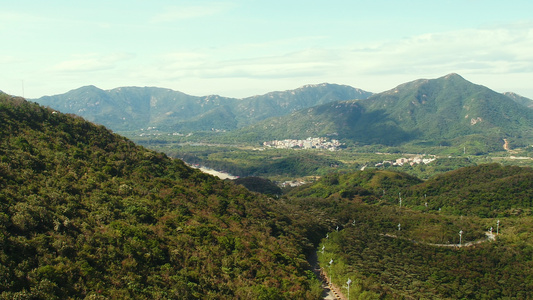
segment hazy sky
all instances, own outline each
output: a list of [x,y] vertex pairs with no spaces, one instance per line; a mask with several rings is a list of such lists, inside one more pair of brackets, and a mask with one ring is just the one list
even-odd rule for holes
[[115,0],[67,1],[3,0],[0,8],[0,90],[29,98],[58,94],[87,85],[108,89],[124,86],[154,86],[168,88],[198,96],[213,94],[239,98],[323,82],[345,84],[373,92],[383,92],[405,82],[423,78],[437,78],[453,72],[472,82],[486,86],[499,92],[512,91],[533,99],[533,1],[529,0],[401,0],[258,1],[254,0],[201,1]]

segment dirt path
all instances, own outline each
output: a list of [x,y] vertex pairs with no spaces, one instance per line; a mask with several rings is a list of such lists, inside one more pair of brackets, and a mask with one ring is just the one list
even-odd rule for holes
[[516,150],[512,150],[509,143],[507,139],[503,139],[504,143],[503,148],[508,152],[512,154],[516,154],[517,152]]
[[506,151],[510,151],[509,144],[507,139],[503,139],[504,143],[503,147]]
[[309,259],[309,264],[313,267],[313,271],[320,282],[321,280],[323,290],[322,297],[322,299],[327,300],[341,300],[345,299],[340,295],[333,289],[332,289],[329,283],[326,275],[322,271],[318,262],[317,252],[315,251],[311,256]]

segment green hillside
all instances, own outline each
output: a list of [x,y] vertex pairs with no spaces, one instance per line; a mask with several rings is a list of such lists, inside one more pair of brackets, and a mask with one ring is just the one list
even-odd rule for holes
[[468,215],[482,217],[507,217],[515,215],[531,215],[531,209],[533,205],[533,169],[527,167],[505,166],[494,163],[465,167],[434,176],[425,181],[401,172],[381,170],[368,170],[342,174],[335,173],[329,174],[312,184],[299,187],[291,191],[287,196],[296,197],[329,198],[329,197],[357,200],[367,203],[376,203],[397,205],[401,196],[403,205],[422,211],[437,211],[452,215]]
[[375,203],[381,200],[396,197],[400,191],[420,183],[422,180],[404,173],[390,171],[372,170],[366,170],[353,173],[340,174],[336,173],[329,174],[311,185],[302,186],[291,191],[288,195],[294,197],[316,197],[320,198],[337,197],[354,200],[355,199],[369,203]]
[[440,78],[428,80],[418,80],[403,84],[393,89],[362,100],[330,103],[310,108],[282,117],[263,121],[229,135],[233,138],[241,137],[242,140],[264,139],[303,138],[310,136],[320,136],[333,135],[351,144],[360,144],[403,145],[409,143],[421,147],[429,147],[443,145],[467,145],[475,155],[502,150],[503,140],[508,140],[512,147],[523,147],[533,143],[533,111],[519,104],[508,97],[482,86],[471,83],[454,73]]
[[34,100],[39,103],[65,113],[73,113],[83,117],[90,121],[102,124],[115,131],[136,131],[156,128],[163,132],[192,132],[218,130],[231,130],[245,126],[270,117],[282,116],[301,109],[335,101],[368,98],[372,93],[347,86],[331,84],[320,84],[316,85],[307,85],[294,90],[275,92],[239,99],[223,97],[217,95],[201,96],[193,96],[168,89],[149,87],[123,87],[110,90],[102,90],[92,86],[88,86],[73,90],[61,95],[46,96]]
[[[309,210],[317,208],[334,222],[332,230],[322,239],[317,256],[326,276],[346,295],[348,279],[352,280],[350,294],[354,299],[526,299],[532,298],[533,254],[533,234],[531,169],[490,164],[464,168],[431,178],[424,182],[402,173],[376,170],[367,170],[353,173],[329,175],[312,184],[294,189],[287,196],[294,202]],[[486,235],[492,229],[493,236]]]
[[0,299],[309,299],[316,299],[320,292],[318,284],[311,274],[303,253],[313,247],[304,236],[304,226],[294,224],[286,215],[289,211],[265,197],[251,193],[241,186],[226,182],[187,167],[183,162],[135,145],[130,141],[77,117],[65,115],[22,100],[0,95]]
[[448,213],[459,215],[476,215],[482,217],[500,217],[516,215],[530,215],[533,207],[533,169],[513,166],[502,166],[498,164],[490,164],[463,168],[436,176],[417,186],[405,192],[405,202],[411,205],[416,205],[422,208],[427,201],[429,209],[436,210],[440,209]]
[[[458,223],[451,225],[437,224],[430,218],[421,218],[422,226],[400,220],[391,220],[392,226],[401,223],[401,232],[392,228],[385,230],[377,224],[348,226],[338,232],[331,232],[328,239],[323,240],[324,253],[319,252],[319,260],[335,284],[346,294],[346,281],[352,280],[350,292],[352,299],[529,299],[533,296],[532,291],[533,262],[531,258],[533,253],[532,235],[528,233],[533,229],[531,219],[517,226],[508,221],[506,230],[501,230],[495,241],[488,240],[484,237],[466,236],[473,228]],[[410,235],[414,230],[435,235],[441,234],[449,236],[441,246]],[[463,247],[458,247],[460,229],[463,233]],[[513,232],[515,227],[521,227],[520,233]],[[468,242],[476,242],[473,246],[468,246]]]
[[516,102],[529,108],[533,108],[533,100],[519,95],[515,93],[509,92],[507,92],[503,94]]

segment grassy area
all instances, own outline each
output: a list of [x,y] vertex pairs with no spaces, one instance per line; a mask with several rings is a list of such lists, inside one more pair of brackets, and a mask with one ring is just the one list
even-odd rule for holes
[[[187,162],[202,165],[243,177],[250,176],[259,176],[278,181],[292,180],[297,178],[321,176],[333,172],[348,172],[368,168],[388,169],[402,171],[421,178],[426,179],[434,175],[467,166],[496,162],[506,165],[528,166],[533,168],[532,152],[521,149],[516,149],[511,152],[504,151],[483,155],[469,155],[467,148],[460,149],[449,147],[426,148],[431,151],[417,150],[413,145],[402,148],[394,147],[363,146],[357,147],[353,146],[344,148],[338,151],[329,151],[313,149],[287,149],[267,148],[252,144],[232,145],[214,144],[173,141],[168,139],[157,142],[137,141],[140,143],[155,150],[163,152],[173,157],[182,159]],[[414,164],[406,163],[401,166],[383,162],[394,162],[400,158],[415,158],[414,157],[429,158],[436,158],[428,164]]]

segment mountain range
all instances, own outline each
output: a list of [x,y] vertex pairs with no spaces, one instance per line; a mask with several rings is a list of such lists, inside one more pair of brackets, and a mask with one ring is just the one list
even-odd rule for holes
[[192,96],[174,90],[152,87],[122,87],[110,90],[102,90],[94,86],[87,86],[59,95],[42,97],[33,101],[43,105],[48,106],[65,113],[71,113],[79,115],[90,121],[103,125],[115,131],[133,131],[155,127],[163,131],[171,132],[176,131],[180,132],[220,130],[233,130],[272,117],[281,116],[305,108],[335,101],[368,98],[372,93],[344,85],[325,84],[307,85],[294,90],[274,92],[242,99],[230,98],[213,95],[202,97]]
[[390,90],[375,94],[344,85],[327,84],[309,85],[293,90],[274,92],[242,99],[228,98],[215,95],[198,97],[167,89],[148,87],[124,87],[105,91],[92,86],[83,87],[61,95],[42,97],[34,101],[64,112],[77,114],[93,122],[102,124],[115,131],[135,131],[152,128],[165,132],[227,131],[225,137],[233,141],[259,142],[272,139],[305,138],[312,136],[332,136],[352,144],[364,144],[399,145],[407,143],[428,146],[468,144],[477,154],[501,149],[505,139],[511,148],[533,144],[533,100],[511,93],[500,94],[486,87],[469,82],[456,73],[433,79],[420,79],[402,84]]
[[265,139],[276,138],[304,138],[310,136],[333,136],[359,144],[372,144],[395,145],[411,142],[428,145],[450,144],[455,141],[468,139],[500,149],[504,139],[512,142],[514,146],[531,144],[533,135],[533,110],[525,105],[526,101],[521,97],[521,103],[508,96],[493,91],[486,87],[474,84],[454,73],[435,79],[425,79],[417,80],[400,85],[393,89],[373,95],[366,99],[334,102],[313,107],[281,117],[266,120],[235,132],[236,136],[246,137],[259,136]]

